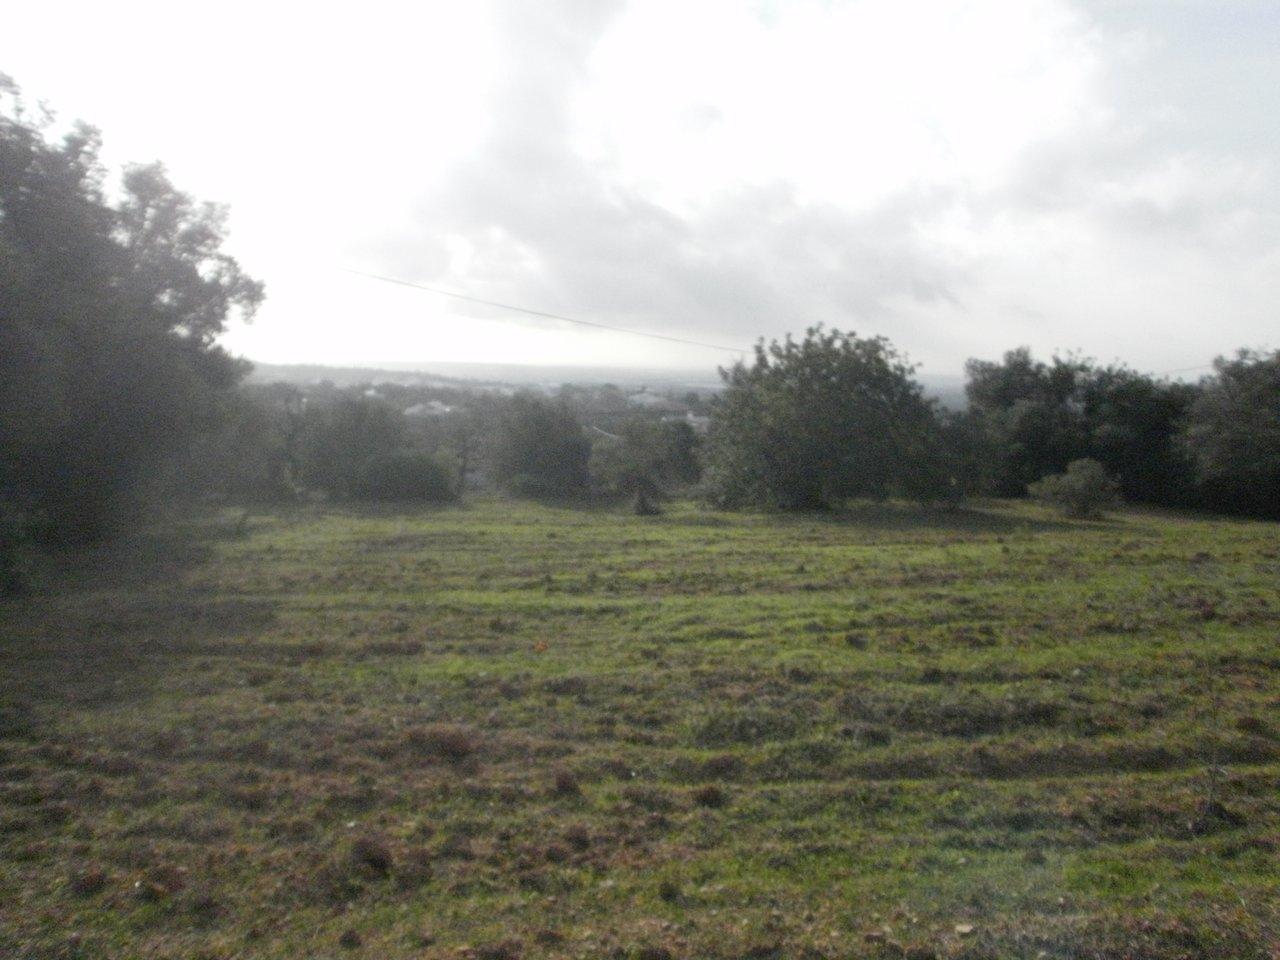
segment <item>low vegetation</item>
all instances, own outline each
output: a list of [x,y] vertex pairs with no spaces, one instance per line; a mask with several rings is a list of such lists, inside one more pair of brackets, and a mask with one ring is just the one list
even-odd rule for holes
[[1080,524],[1026,502],[934,511],[888,505],[801,516],[713,513],[676,502],[654,517],[482,499],[423,511],[307,506],[142,530],[112,545],[43,557],[30,574],[42,588],[0,610],[0,956],[40,958],[827,957],[1268,958],[1280,943],[1280,899],[1275,870],[1280,823],[1280,657],[1280,536],[1275,525],[1128,511]]
[[1028,492],[1034,498],[1055,506],[1067,516],[1080,519],[1094,519],[1102,517],[1105,511],[1117,507],[1120,502],[1118,486],[1107,474],[1102,464],[1089,458],[1070,462],[1065,472],[1060,474],[1051,474],[1029,486]]

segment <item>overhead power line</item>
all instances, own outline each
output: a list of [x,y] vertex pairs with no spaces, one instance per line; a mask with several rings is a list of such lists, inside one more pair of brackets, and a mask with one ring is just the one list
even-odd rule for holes
[[1154,376],[1169,376],[1174,374],[1190,372],[1201,370],[1205,370],[1213,368],[1214,364],[1203,364],[1199,365],[1164,371]]
[[489,300],[401,279],[343,267],[343,272],[387,283],[411,288],[447,297],[530,315],[634,336],[643,337],[745,355],[746,350],[742,348],[620,327],[596,321],[586,320]]

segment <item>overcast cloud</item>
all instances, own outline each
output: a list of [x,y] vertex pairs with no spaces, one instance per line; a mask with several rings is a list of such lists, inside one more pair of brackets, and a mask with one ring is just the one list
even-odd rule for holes
[[638,329],[741,346],[820,322],[889,337],[934,374],[957,373],[964,359],[1027,344],[1042,352],[1072,349],[1158,371],[1194,366],[1239,346],[1277,346],[1275,306],[1280,300],[1280,110],[1280,10],[1274,3],[883,0],[763,3],[565,0],[509,3],[318,5],[302,17],[237,3],[187,13],[172,4],[50,5],[7,16],[0,63],[33,96],[102,127],[112,161],[163,159],[184,189],[232,204],[233,250],[268,286],[269,300],[253,327],[232,330],[227,344],[255,359],[343,364],[439,360],[704,366],[731,359],[722,354],[514,316],[341,273],[341,265]]

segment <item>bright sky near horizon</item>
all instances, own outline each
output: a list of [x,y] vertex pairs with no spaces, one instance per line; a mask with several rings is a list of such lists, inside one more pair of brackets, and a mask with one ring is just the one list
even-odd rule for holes
[[743,346],[818,322],[888,337],[933,375],[959,373],[963,360],[1027,344],[1042,354],[1070,350],[1159,372],[1196,366],[1243,346],[1280,348],[1280,6],[1272,0],[850,0],[698,0],[576,0],[279,5],[230,1],[213,7],[154,2],[50,3],[7,10],[0,63],[31,98],[102,128],[108,162],[163,160],[179,188],[231,205],[231,251],[267,285],[268,299],[253,326],[235,325],[224,340],[234,351],[262,361],[367,365],[439,360],[708,368],[731,355],[531,318],[357,277],[347,267],[637,330]]

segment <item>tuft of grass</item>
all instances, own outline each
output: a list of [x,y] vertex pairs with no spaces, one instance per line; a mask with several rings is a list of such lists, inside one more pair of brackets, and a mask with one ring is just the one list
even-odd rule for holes
[[481,750],[481,739],[478,733],[472,729],[450,724],[434,724],[426,727],[411,729],[404,734],[404,741],[409,751],[416,757],[458,763],[468,760]]

